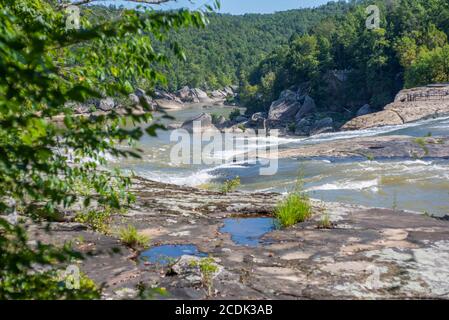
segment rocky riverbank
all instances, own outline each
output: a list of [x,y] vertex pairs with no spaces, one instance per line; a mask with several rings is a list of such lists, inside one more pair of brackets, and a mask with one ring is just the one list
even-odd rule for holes
[[[87,257],[80,265],[81,270],[98,283],[104,285],[104,299],[132,299],[138,296],[139,288],[163,288],[168,295],[155,294],[152,298],[173,299],[330,299],[411,298],[434,299],[449,298],[449,271],[446,266],[449,259],[449,222],[407,212],[313,201],[313,217],[308,221],[287,229],[273,230],[261,236],[258,245],[251,247],[238,244],[232,236],[222,230],[227,218],[264,217],[271,215],[276,204],[282,198],[280,194],[265,193],[247,194],[238,192],[225,194],[137,179],[134,185],[137,202],[128,213],[115,219],[111,230],[131,224],[150,237],[150,249],[165,245],[192,245],[203,255],[213,258],[216,267],[208,296],[202,277],[192,261],[197,261],[199,257],[185,256],[174,258],[168,266],[139,260],[137,253],[126,247],[115,237],[95,233],[79,223],[50,223],[52,234],[46,234],[40,227],[30,226],[31,235],[46,242],[61,243],[71,241]],[[318,222],[326,212],[333,225],[331,229],[317,228]]]
[[439,86],[431,85],[430,86],[403,90],[398,93],[394,102],[386,106],[383,111],[364,115],[357,117],[342,126],[341,130],[345,131],[350,130],[357,130],[385,126],[400,125],[430,118],[436,118],[449,115],[449,85],[443,85]]
[[[379,111],[366,104],[355,110],[342,108],[345,112],[336,113],[331,110],[318,110],[314,100],[308,93],[300,88],[291,88],[282,92],[277,100],[272,103],[267,113],[261,112],[243,116],[220,124],[228,130],[239,132],[249,129],[277,129],[283,135],[307,136],[338,131],[358,130],[386,126],[400,125],[430,118],[436,118],[449,115],[449,84],[435,84],[429,86],[403,90],[398,93],[394,101]],[[343,119],[351,119],[346,121]]]
[[164,111],[181,109],[192,103],[202,103],[205,105],[220,105],[228,103],[234,99],[236,95],[237,87],[226,87],[222,90],[215,90],[208,93],[198,88],[193,88],[185,87],[174,93],[172,93],[162,90],[156,90],[151,94],[142,89],[138,88],[133,93],[128,96],[128,99],[116,99],[112,97],[105,97],[101,99],[92,100],[85,103],[77,103],[71,102],[66,105],[74,109],[75,114],[103,114],[114,110],[119,111],[125,107],[129,106],[133,106],[138,114],[142,109],[142,105],[149,106],[152,111]]
[[303,145],[297,148],[292,148],[285,150],[279,150],[277,158],[314,158],[318,157],[335,158],[357,158],[374,160],[379,159],[449,159],[449,137],[436,137],[418,138],[403,136],[379,136],[377,137],[369,137],[355,138],[344,140],[338,140],[312,145]]

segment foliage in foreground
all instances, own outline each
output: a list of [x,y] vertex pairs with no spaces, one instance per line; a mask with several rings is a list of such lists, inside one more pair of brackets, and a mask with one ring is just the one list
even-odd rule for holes
[[[71,257],[82,258],[69,248],[58,248],[41,244],[33,245],[27,242],[24,228],[19,224],[13,225],[2,217],[11,212],[36,219],[33,213],[37,206],[43,216],[53,216],[55,212],[69,209],[89,211],[102,206],[117,210],[132,202],[135,198],[127,191],[132,179],[116,170],[106,170],[105,154],[117,157],[139,157],[138,150],[122,147],[128,143],[131,147],[146,132],[153,136],[161,126],[151,118],[150,107],[141,100],[145,113],[135,114],[133,105],[125,105],[122,113],[114,111],[104,115],[85,117],[75,115],[70,103],[84,103],[93,99],[107,96],[122,100],[143,82],[150,89],[165,81],[164,75],[153,67],[168,63],[167,56],[156,52],[153,47],[155,41],[163,42],[168,31],[188,26],[203,27],[207,20],[202,12],[164,12],[124,9],[119,16],[90,19],[88,8],[81,17],[81,29],[66,29],[67,16],[60,1],[46,0],[0,1],[0,238],[0,298],[11,299],[17,298],[36,299],[98,298],[98,291],[86,281],[82,291],[69,291],[55,280],[56,266],[63,267],[71,262]],[[168,45],[177,57],[183,58],[184,54],[175,42]]]
[[70,247],[64,246],[61,250],[38,242],[34,247],[27,244],[28,239],[24,230],[21,226],[15,226],[10,224],[5,220],[0,217],[0,259],[1,263],[0,274],[0,300],[15,299],[94,299],[100,298],[100,293],[99,289],[91,280],[84,276],[80,277],[79,289],[69,289],[65,284],[66,279],[60,276],[63,270],[52,269],[48,270],[43,268],[44,266],[67,263],[72,261],[82,259],[80,255],[72,251]]

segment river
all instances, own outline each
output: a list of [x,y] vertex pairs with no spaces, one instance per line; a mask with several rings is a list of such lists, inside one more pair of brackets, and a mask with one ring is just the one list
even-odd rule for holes
[[[158,137],[143,136],[138,147],[144,150],[142,159],[125,159],[115,164],[122,168],[132,170],[138,175],[154,180],[182,185],[197,186],[213,183],[221,183],[225,180],[239,175],[241,182],[239,190],[246,191],[279,192],[286,193],[292,190],[299,174],[303,177],[304,187],[311,197],[322,200],[364,205],[374,207],[401,209],[438,216],[449,215],[449,160],[436,159],[405,159],[385,160],[351,159],[339,160],[323,158],[310,160],[280,159],[278,173],[272,176],[259,176],[259,165],[241,162],[233,163],[231,157],[227,163],[216,165],[174,165],[170,158],[170,151],[175,142],[170,142],[170,131],[158,131]],[[400,126],[348,132],[340,132],[315,136],[308,138],[274,138],[269,142],[277,144],[280,149],[296,148],[302,144],[317,144],[342,139],[350,139],[354,137],[400,135],[423,137],[430,133],[434,136],[449,136],[449,118],[442,118]],[[233,108],[218,106],[206,110],[197,105],[186,109],[169,112],[179,123],[202,112],[206,112],[227,115],[231,112]]]

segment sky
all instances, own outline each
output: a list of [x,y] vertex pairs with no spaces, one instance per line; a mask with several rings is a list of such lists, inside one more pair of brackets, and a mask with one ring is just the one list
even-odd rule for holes
[[[279,11],[309,7],[315,7],[326,3],[331,0],[221,0],[221,8],[220,12],[225,13],[237,14],[254,13],[271,13]],[[213,4],[214,0],[177,0],[179,1],[159,5],[158,8],[170,9],[184,7],[188,7],[192,9],[195,9],[199,8],[205,4]],[[128,7],[133,5],[132,3],[124,1],[114,1],[112,2],[123,4]]]

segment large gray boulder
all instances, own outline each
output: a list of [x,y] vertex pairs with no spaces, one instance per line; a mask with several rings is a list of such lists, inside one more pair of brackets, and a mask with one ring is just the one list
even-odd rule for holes
[[189,119],[182,124],[181,128],[186,130],[191,133],[196,132],[203,132],[213,130],[217,130],[217,129],[212,122],[212,118],[210,114],[206,113],[202,113],[190,119]]
[[176,92],[177,97],[183,102],[188,103],[198,103],[200,102],[193,89],[191,89],[187,86],[184,87]]
[[156,105],[152,98],[146,94],[145,90],[138,88],[137,88],[134,93],[129,95],[128,97],[131,102],[134,106],[137,106],[142,107],[145,103],[145,105],[149,106],[151,111],[155,111],[156,109]]
[[86,104],[78,102],[67,102],[64,107],[71,108],[75,114],[85,114],[90,112],[90,109],[88,104]]
[[333,132],[334,130],[334,126],[333,119],[329,117],[327,117],[316,121],[313,126],[310,132],[310,135],[317,135],[317,134]]
[[114,99],[110,97],[106,97],[106,98],[98,100],[96,104],[96,107],[101,110],[104,111],[110,111],[114,109],[116,105]]
[[305,136],[309,135],[312,128],[312,120],[308,118],[302,118],[302,119],[298,121],[295,125],[295,133],[296,135]]
[[211,98],[221,100],[225,100],[227,96],[227,93],[225,91],[219,90],[215,90],[210,93]]
[[204,103],[208,103],[212,102],[212,99],[210,99],[206,92],[198,88],[194,88],[196,89],[192,89],[192,94],[197,98],[199,102]]
[[315,102],[309,95],[305,95],[304,98],[304,100],[300,108],[295,117],[296,121],[300,121],[303,117],[316,111],[316,106]]
[[278,100],[275,101],[271,104],[268,115],[268,120],[271,122],[284,122],[291,121],[297,114],[301,107],[299,100],[298,94],[296,92],[289,90],[284,90],[281,94]]
[[222,127],[225,126],[226,122],[227,122],[226,118],[222,115],[221,115],[217,117],[213,123],[214,125],[218,127]]
[[278,100],[274,101],[270,107],[268,116],[268,120],[272,123],[285,123],[298,122],[305,116],[316,111],[316,105],[313,99],[309,95],[305,94],[301,94],[301,91],[296,92],[291,90],[284,90],[281,94]]

